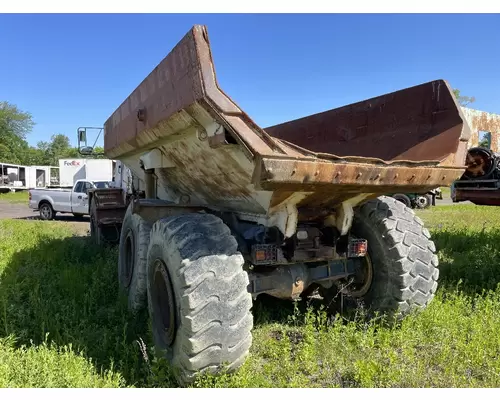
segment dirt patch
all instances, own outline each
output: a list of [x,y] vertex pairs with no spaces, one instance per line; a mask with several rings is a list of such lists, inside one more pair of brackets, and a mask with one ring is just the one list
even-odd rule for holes
[[[0,219],[14,219],[35,220],[39,220],[39,214],[31,209],[25,204],[19,204],[6,202],[0,200]],[[62,215],[56,215],[55,220],[63,224],[69,225],[75,232],[79,236],[85,236],[89,234],[90,225],[88,217],[75,218],[72,214]]]

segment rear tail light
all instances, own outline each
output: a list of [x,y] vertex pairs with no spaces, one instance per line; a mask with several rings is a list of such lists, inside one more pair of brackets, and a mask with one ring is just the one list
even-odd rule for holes
[[364,239],[352,239],[349,241],[348,252],[348,258],[353,258],[364,257],[367,253],[368,242]]
[[259,265],[272,264],[277,262],[278,256],[278,249],[276,245],[266,244],[258,244],[252,246],[251,250],[252,260],[253,265]]

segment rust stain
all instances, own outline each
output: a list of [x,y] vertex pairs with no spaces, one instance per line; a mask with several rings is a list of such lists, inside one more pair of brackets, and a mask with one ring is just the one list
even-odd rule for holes
[[442,162],[456,152],[460,142],[467,140],[468,133],[464,131],[463,120],[449,85],[443,81],[436,81],[405,89],[367,100],[266,128],[267,132],[277,138],[282,139],[314,152],[334,154],[341,157],[350,156],[377,158],[387,161],[398,160],[408,160],[415,161],[430,160]]
[[[469,133],[463,124],[461,112],[449,86],[445,81],[437,80],[276,126],[263,130],[220,89],[217,82],[206,26],[194,26],[165,58],[112,115],[105,123],[106,153],[118,159],[126,151],[132,151],[153,141],[155,137],[150,132],[196,103],[201,104],[214,115],[248,148],[252,156],[285,155],[295,157],[327,158],[333,154],[338,157],[353,156],[376,158],[387,161],[397,160],[449,162],[455,165],[463,165],[464,153],[457,159],[452,156],[460,148],[459,142],[468,140]],[[143,109],[144,121],[137,121],[137,109]]]
[[367,164],[351,163],[340,164],[321,162],[311,162],[299,160],[289,160],[263,159],[260,176],[256,177],[256,183],[266,190],[277,190],[324,191],[326,186],[326,190],[335,191],[341,190],[341,187],[349,187],[356,193],[360,193],[385,190],[389,187],[389,192],[396,188],[402,189],[418,187],[423,188],[449,185],[463,174],[464,168],[443,167],[439,168],[417,166],[413,167],[399,166],[380,166]]
[[469,148],[478,146],[479,142],[479,131],[491,132],[491,149],[495,152],[500,152],[500,115],[486,112],[465,107],[462,107],[463,112],[472,132],[471,137],[468,143]]

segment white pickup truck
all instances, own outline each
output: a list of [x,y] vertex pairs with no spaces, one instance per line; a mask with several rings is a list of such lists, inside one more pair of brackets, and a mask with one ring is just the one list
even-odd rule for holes
[[88,193],[89,189],[98,188],[106,188],[113,187],[113,182],[107,181],[92,181],[83,179],[76,181],[72,189],[33,189],[29,190],[29,207],[34,210],[39,210],[41,220],[49,220],[54,219],[56,213],[71,213],[76,217],[80,217],[84,215],[89,215]]

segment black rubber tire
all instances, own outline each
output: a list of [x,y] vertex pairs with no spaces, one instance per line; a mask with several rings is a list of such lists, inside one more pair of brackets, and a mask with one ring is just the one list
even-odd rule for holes
[[127,294],[129,309],[133,314],[143,309],[147,306],[147,255],[152,224],[145,220],[139,214],[132,214],[132,204],[130,204],[126,212],[124,217],[120,234],[118,264],[118,273],[119,287]]
[[[424,194],[422,195],[417,195],[417,197],[415,200],[415,202],[416,208],[421,209],[428,209],[432,204],[432,195],[428,194]],[[418,202],[418,197],[421,197],[419,196],[425,197],[427,201],[425,204],[422,204]]]
[[[194,213],[185,215],[169,217],[156,221],[152,228],[148,254],[148,301],[154,341],[156,350],[170,362],[175,376],[180,385],[190,384],[195,378],[197,373],[209,373],[232,372],[239,368],[248,356],[252,341],[253,316],[251,312],[252,298],[247,288],[249,283],[248,273],[243,269],[244,260],[238,249],[237,242],[226,225],[215,215]],[[158,298],[158,283],[165,283],[164,291],[169,293],[162,302]],[[173,323],[166,325],[163,317],[167,310]],[[165,326],[171,327],[171,339],[167,341]]]
[[46,201],[44,201],[40,203],[39,208],[40,219],[43,220],[53,220],[55,217],[55,213],[50,203]]
[[361,299],[371,316],[376,312],[400,320],[413,310],[422,310],[432,301],[438,286],[439,271],[435,245],[430,238],[430,233],[423,225],[422,221],[410,208],[406,207],[400,202],[391,197],[384,196],[366,203],[356,210],[353,221],[352,233],[357,236],[368,240],[368,252],[373,268],[373,277],[371,285],[366,293]]
[[412,205],[411,199],[406,195],[405,194],[401,194],[397,193],[399,194],[395,194],[391,197],[399,201],[405,205],[406,207],[413,208]]

